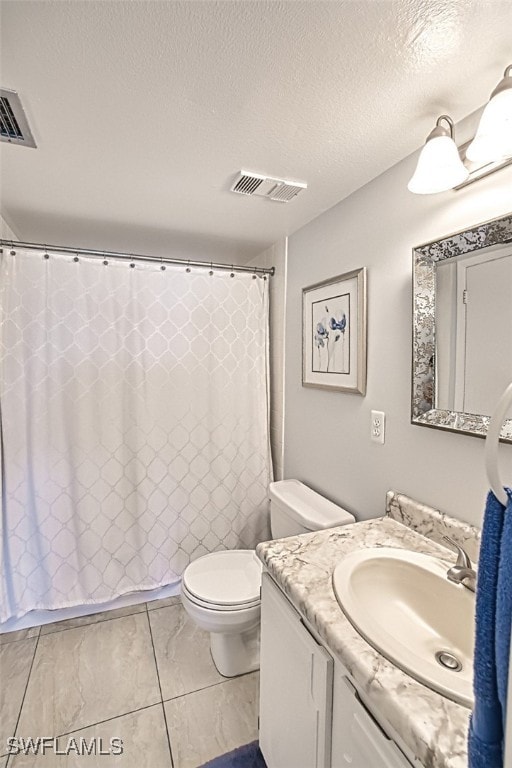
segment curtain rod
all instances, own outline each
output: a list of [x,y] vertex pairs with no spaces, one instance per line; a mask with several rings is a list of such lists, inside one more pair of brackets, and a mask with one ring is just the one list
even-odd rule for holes
[[141,261],[176,265],[200,267],[237,272],[248,272],[254,274],[261,274],[273,276],[276,268],[253,267],[242,265],[232,265],[207,261],[190,260],[134,254],[79,248],[22,242],[4,239],[0,239],[0,246],[13,249],[18,248],[58,252],[62,253],[79,254],[99,258],[113,258],[130,261],[136,260]]

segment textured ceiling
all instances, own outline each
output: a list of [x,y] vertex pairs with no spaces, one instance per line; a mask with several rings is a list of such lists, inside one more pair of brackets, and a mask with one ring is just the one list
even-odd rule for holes
[[[229,2],[56,1],[1,2],[1,86],[19,90],[39,148],[35,150],[1,144],[2,209],[7,221],[23,239],[160,253],[170,247],[189,253],[235,257],[238,252],[249,257],[304,224],[420,146],[438,114],[448,111],[456,121],[483,104],[511,60],[512,2],[441,0],[294,2],[236,0]],[[287,205],[234,195],[228,191],[234,174],[242,168],[308,182],[309,189]]]

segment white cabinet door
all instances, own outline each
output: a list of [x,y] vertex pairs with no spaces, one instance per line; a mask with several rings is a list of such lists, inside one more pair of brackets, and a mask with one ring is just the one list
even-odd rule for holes
[[332,705],[333,660],[324,648],[318,644],[302,623],[299,615],[273,582],[268,574],[264,574],[262,581],[260,693],[260,747],[268,768],[330,768]]
[[394,768],[411,768],[411,765],[393,741],[386,736],[357,697],[356,690],[347,678],[337,674],[334,681],[333,722],[332,731],[332,768]]

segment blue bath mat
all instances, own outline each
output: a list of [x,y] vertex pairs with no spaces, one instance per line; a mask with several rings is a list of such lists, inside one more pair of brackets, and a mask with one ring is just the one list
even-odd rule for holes
[[258,742],[256,741],[238,748],[226,754],[220,756],[203,765],[202,768],[266,768],[266,764],[259,748]]

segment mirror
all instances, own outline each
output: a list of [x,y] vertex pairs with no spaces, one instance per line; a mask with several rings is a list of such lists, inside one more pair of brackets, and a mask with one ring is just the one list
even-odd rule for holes
[[[485,437],[490,417],[501,395],[512,379],[512,214],[479,225],[413,249],[413,316],[412,423],[420,425]],[[512,418],[505,421],[501,434],[501,440],[512,443]]]

